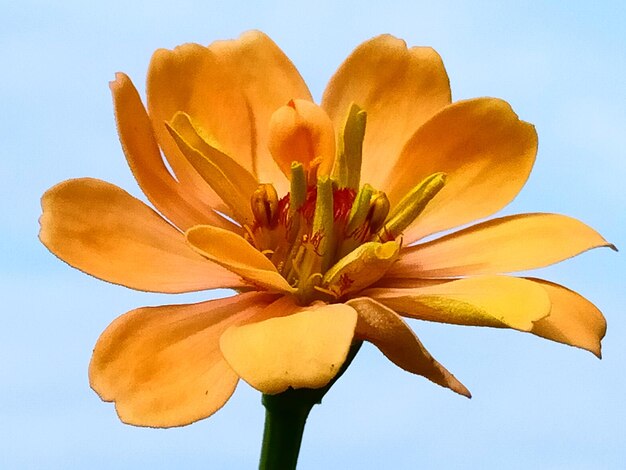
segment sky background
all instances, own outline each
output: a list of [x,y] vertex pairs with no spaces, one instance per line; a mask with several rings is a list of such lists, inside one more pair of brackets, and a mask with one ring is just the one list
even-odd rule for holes
[[[414,45],[431,45],[441,54],[449,74],[454,100],[490,95],[508,100],[521,118],[536,125],[540,139],[538,159],[528,184],[503,214],[538,211],[566,213],[593,226],[618,247],[626,250],[626,1],[479,2],[422,1],[298,2],[189,1],[167,2],[49,2],[0,0],[0,170],[2,178],[0,205],[0,286],[3,302],[0,332],[0,469],[256,468],[264,419],[259,393],[242,382],[228,404],[213,417],[183,428],[164,430],[136,428],[119,423],[112,404],[103,403],[88,386],[87,371],[91,351],[100,333],[117,316],[138,306],[188,302],[226,294],[222,292],[169,296],[137,292],[90,278],[57,260],[37,241],[40,196],[47,188],[66,178],[90,176],[110,181],[142,197],[125,163],[116,133],[108,84],[117,70],[129,73],[141,91],[152,51],[186,42],[210,43],[254,28],[266,31],[293,60],[318,100],[330,75],[355,46],[378,33],[391,33]],[[626,469],[626,359],[625,270],[623,254],[602,248],[533,274],[564,284],[588,297],[604,311],[609,324],[601,362],[590,353],[517,332],[411,322],[426,347],[474,393],[470,401],[395,367],[371,346],[364,347],[352,366],[309,417],[300,458],[300,469],[390,468],[395,469]]]

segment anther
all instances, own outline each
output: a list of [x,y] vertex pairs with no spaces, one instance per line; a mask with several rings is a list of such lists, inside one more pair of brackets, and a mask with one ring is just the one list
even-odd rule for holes
[[380,229],[384,223],[389,213],[390,206],[389,200],[384,192],[379,191],[372,195],[370,201],[370,205],[366,220],[369,226],[369,233],[375,233]]
[[278,196],[273,184],[261,184],[253,193],[251,197],[251,209],[257,224],[262,227],[267,228],[273,228],[276,226],[278,218]]

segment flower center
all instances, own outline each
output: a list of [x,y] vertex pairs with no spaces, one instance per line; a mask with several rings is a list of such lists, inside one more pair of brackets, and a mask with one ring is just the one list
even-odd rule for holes
[[349,187],[342,187],[335,178],[324,176],[318,177],[316,186],[306,184],[310,179],[300,162],[292,162],[291,191],[280,199],[272,184],[261,184],[251,197],[251,207],[255,218],[252,226],[245,226],[244,237],[256,248],[267,256],[281,274],[297,291],[296,296],[303,305],[316,300],[333,302],[370,285],[381,278],[397,258],[401,244],[401,233],[419,214],[443,186],[446,177],[440,173],[430,176],[417,186],[390,211],[390,203],[385,193],[365,184],[358,191]]
[[[244,238],[271,261],[279,272],[295,290],[298,301],[305,306],[318,299],[327,302],[340,301],[378,281],[397,259],[402,241],[402,232],[407,229],[444,186],[446,174],[435,173],[427,177],[398,201],[390,201],[385,193],[361,182],[361,160],[367,114],[356,105],[352,104],[335,143],[333,123],[323,109],[309,101],[291,100],[288,104],[275,111],[269,122],[268,147],[276,163],[289,180],[291,189],[280,198],[273,184],[261,183],[240,164],[209,143],[210,134],[195,124],[187,114],[179,112],[165,125],[178,147],[194,168],[231,210],[232,220],[241,225]],[[249,196],[250,208],[246,207],[244,201]]]

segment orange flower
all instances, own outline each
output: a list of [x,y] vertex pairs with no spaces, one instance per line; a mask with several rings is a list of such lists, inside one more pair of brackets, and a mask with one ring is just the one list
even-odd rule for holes
[[520,120],[506,102],[489,97],[451,103],[448,78],[438,53],[427,47],[406,48],[404,42],[385,34],[361,44],[335,72],[318,107],[292,63],[266,35],[251,31],[236,40],[216,42],[208,47],[191,44],[154,53],[147,75],[147,112],[129,78],[120,72],[111,86],[120,139],[131,170],[156,211],[112,184],[87,178],[66,181],[50,189],[42,198],[41,239],[50,251],[74,267],[104,280],[143,291],[176,293],[218,288],[235,288],[236,296],[194,304],[139,308],[116,319],[97,341],[89,371],[91,387],[106,401],[115,401],[119,417],[126,423],[162,427],[184,425],[211,415],[229,399],[240,377],[265,394],[274,394],[292,388],[318,388],[327,384],[341,368],[353,341],[370,341],[396,365],[468,397],[469,391],[430,355],[400,316],[454,324],[512,328],[589,350],[599,356],[606,323],[598,309],[581,296],[552,282],[501,274],[546,266],[595,247],[612,246],[585,224],[563,215],[536,213],[496,218],[424,243],[422,238],[495,214],[517,195],[531,171],[538,145],[534,126]]

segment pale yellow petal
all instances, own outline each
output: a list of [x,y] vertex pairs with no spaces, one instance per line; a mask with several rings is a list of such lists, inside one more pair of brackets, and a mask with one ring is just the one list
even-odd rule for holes
[[555,341],[588,350],[597,356],[601,358],[601,341],[605,334],[607,326],[605,318],[597,307],[579,294],[564,287],[544,280],[528,278],[541,285],[548,293],[551,304],[550,315],[536,322],[530,333]]
[[319,388],[324,386],[337,374],[345,360],[351,345],[357,320],[357,314],[354,309],[343,304],[317,305],[310,307],[298,307],[291,301],[291,308],[286,308],[287,298],[270,306],[266,312],[259,314],[261,321],[256,322],[254,317],[246,324],[230,327],[221,337],[220,345],[225,358],[238,375],[252,386],[263,393],[272,394],[280,393],[288,388]]
[[420,127],[407,143],[384,185],[380,189],[385,190],[393,206],[420,181],[432,174],[443,171],[447,176],[445,187],[430,202],[411,227],[404,231],[404,243],[410,243],[425,236],[491,215],[505,206],[516,196],[526,181],[534,163],[537,147],[537,136],[534,128],[531,124],[521,121],[506,102],[492,98],[478,98],[449,105]]
[[95,347],[89,370],[90,386],[106,401],[114,401],[121,420],[129,424],[157,427],[182,426],[207,417],[222,407],[232,394],[239,378],[224,359],[219,347],[219,338],[228,327],[265,307],[274,298],[257,292],[232,297],[195,304],[140,308],[127,313],[114,321],[101,335]]
[[590,249],[603,246],[614,247],[590,227],[575,219],[564,215],[535,213],[509,216],[482,223],[429,242],[403,249],[399,260],[388,272],[387,277],[410,278],[432,278],[504,273],[539,268],[570,258]]
[[157,292],[177,293],[224,287],[241,287],[246,285],[238,276],[195,253],[186,243],[184,234],[169,224],[153,210],[118,187],[100,180],[85,178],[65,181],[48,190],[42,197],[43,214],[40,220],[41,228],[39,236],[44,245],[54,254],[72,266],[101,279],[136,289]]
[[390,309],[370,298],[363,297],[350,300],[345,303],[354,308],[358,314],[355,336],[360,339],[367,340],[375,345],[395,364],[409,372],[423,376],[435,383],[448,388],[464,396],[471,397],[470,393],[464,385],[432,357],[403,319]]
[[440,56],[430,47],[417,47],[407,48],[405,42],[390,35],[382,35],[369,40],[359,46],[346,60],[331,79],[323,96],[322,103],[339,131],[343,125],[351,104],[355,103],[368,114],[363,148],[362,181],[381,188],[407,140],[422,124],[443,107],[450,103],[451,98],[448,78]]
[[[397,312],[412,318],[438,322],[474,326],[507,327],[523,331],[531,331],[535,322],[547,316],[550,311],[550,300],[545,290],[539,284],[523,279],[505,276],[479,276],[470,278],[454,280],[407,280],[402,288],[387,288],[381,287],[369,289],[362,292],[363,296],[370,297]],[[414,287],[407,287],[410,283]]]
[[171,122],[165,124],[174,139],[179,149],[196,170],[229,208],[234,219],[241,224],[251,225],[254,221],[250,205],[250,198],[252,194],[258,187],[258,182],[249,172],[229,157],[210,145],[198,134],[199,130],[194,127],[189,117],[183,113],[177,113]]
[[121,143],[129,165],[139,185],[150,201],[162,214],[183,230],[198,224],[208,224],[221,226],[225,228],[233,227],[231,223],[217,214],[170,174],[163,161],[160,150],[156,142],[151,123],[137,91],[129,78],[124,73],[117,73],[115,81],[109,82],[113,97],[117,126]]
[[278,272],[275,267],[267,257],[253,247],[250,243],[240,236],[229,231],[211,226],[196,226],[187,231],[187,240],[191,247],[203,256],[242,277],[249,284],[261,289],[265,289],[276,292],[286,292],[291,293],[295,291]]

